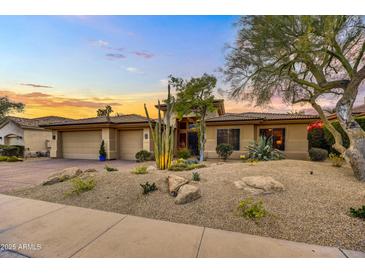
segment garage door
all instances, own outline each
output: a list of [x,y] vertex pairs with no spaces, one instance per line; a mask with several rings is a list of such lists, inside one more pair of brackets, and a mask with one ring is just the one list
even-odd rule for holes
[[99,155],[99,150],[101,142],[101,131],[81,131],[77,132],[62,132],[62,140],[63,158],[74,159],[98,159]]
[[143,149],[143,130],[129,130],[127,131],[120,131],[119,136],[119,143],[120,159],[129,160],[135,160],[135,154],[139,151]]

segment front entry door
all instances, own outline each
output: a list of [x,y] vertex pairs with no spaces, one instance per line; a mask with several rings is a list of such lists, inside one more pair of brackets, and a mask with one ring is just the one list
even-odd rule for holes
[[197,132],[189,132],[188,135],[188,147],[192,154],[197,155],[198,155],[198,136]]

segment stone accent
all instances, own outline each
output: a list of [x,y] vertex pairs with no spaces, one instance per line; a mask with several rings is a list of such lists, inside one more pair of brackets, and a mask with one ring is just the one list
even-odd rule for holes
[[284,191],[285,189],[284,185],[269,176],[247,176],[249,177],[244,177],[239,180],[240,181],[235,181],[234,184],[238,189],[241,189],[250,194],[256,195],[261,194],[271,194],[269,193]]
[[201,191],[199,187],[194,185],[188,184],[184,184],[186,185],[182,185],[179,190],[177,196],[175,200],[175,204],[185,204],[191,202],[200,198],[201,196]]
[[50,185],[68,180],[78,176],[82,174],[82,170],[77,167],[70,167],[72,168],[67,168],[50,176],[44,183],[43,181],[43,185]]

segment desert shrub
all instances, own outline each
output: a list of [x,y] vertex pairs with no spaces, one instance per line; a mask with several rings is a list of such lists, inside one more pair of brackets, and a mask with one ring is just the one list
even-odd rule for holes
[[99,157],[104,158],[106,158],[107,154],[105,148],[105,143],[103,139],[100,145],[99,152]]
[[191,153],[189,149],[185,148],[184,149],[180,149],[176,152],[176,156],[180,159],[180,158],[185,159],[189,159],[187,158],[191,157]]
[[84,192],[92,190],[95,186],[96,184],[94,180],[92,178],[84,179],[77,177],[71,180],[72,187],[72,189],[71,191],[66,193],[66,195],[69,195],[74,194],[79,195]]
[[10,156],[23,157],[24,153],[24,146],[12,145],[0,145],[0,155],[5,156]]
[[107,165],[105,165],[104,169],[109,172],[119,171],[117,170],[119,169],[111,167]]
[[248,158],[247,161],[250,165],[251,166],[256,165],[254,164],[258,163],[259,160],[254,158]]
[[328,158],[331,160],[332,164],[332,166],[337,167],[341,167],[345,162],[345,160],[343,156],[334,154],[335,153],[331,153]]
[[267,212],[263,205],[263,202],[261,201],[256,202],[251,199],[252,198],[246,198],[248,199],[241,200],[237,208],[238,214],[243,217],[253,219],[259,219],[266,216]]
[[195,181],[200,181],[200,174],[197,172],[193,172],[192,175],[192,180]]
[[216,153],[217,153],[219,157],[225,161],[226,161],[233,152],[233,148],[232,145],[228,144],[226,144],[222,143],[222,144],[217,145],[216,149]]
[[170,167],[169,170],[172,171],[181,171],[192,170],[198,168],[202,168],[206,166],[203,164],[199,164],[199,162],[195,160],[191,160],[179,159],[175,161],[174,161]]
[[365,219],[365,205],[363,205],[363,206],[357,209],[353,208],[350,208],[350,214],[354,217],[362,219]]
[[309,156],[311,161],[325,161],[327,159],[328,155],[328,151],[324,149],[318,148],[311,148],[309,151]]
[[135,157],[137,161],[138,162],[142,162],[147,161],[151,159],[151,153],[146,150],[142,150],[138,152],[137,152],[135,156]]
[[0,156],[0,162],[5,161],[7,161],[8,157],[6,156]]
[[278,160],[283,159],[285,158],[283,152],[274,148],[273,149],[272,141],[272,137],[267,138],[264,136],[260,136],[259,141],[248,146],[247,147],[249,151],[249,158],[258,160],[259,161],[263,161]]
[[146,174],[148,173],[147,168],[147,166],[137,166],[139,167],[135,167],[132,171],[132,173],[137,174]]
[[8,162],[15,162],[22,161],[22,159],[15,156],[8,156],[6,160]]
[[154,184],[156,183],[149,184],[149,182],[144,183],[146,184],[140,184],[140,186],[141,186],[143,190],[143,194],[145,195],[149,193],[150,192],[156,191],[157,189],[156,185]]

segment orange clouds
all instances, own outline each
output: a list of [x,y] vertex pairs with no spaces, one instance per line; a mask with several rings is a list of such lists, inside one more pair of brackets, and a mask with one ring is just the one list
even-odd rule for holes
[[12,101],[24,103],[26,107],[24,113],[12,113],[15,115],[26,117],[38,117],[52,115],[62,116],[72,118],[83,118],[96,116],[96,110],[107,105],[111,105],[115,113],[117,112],[126,114],[129,113],[144,114],[143,103],[147,103],[152,114],[150,115],[155,115],[155,108],[153,107],[156,100],[156,96],[163,96],[163,94],[158,93],[130,95],[131,96],[108,97],[72,98],[74,97],[58,96],[39,92],[21,93],[5,90],[0,90],[0,97],[6,96]]

